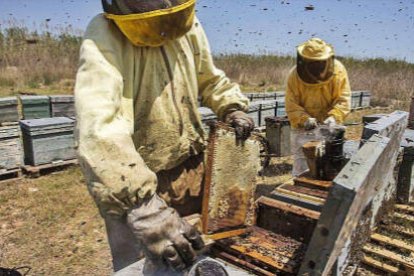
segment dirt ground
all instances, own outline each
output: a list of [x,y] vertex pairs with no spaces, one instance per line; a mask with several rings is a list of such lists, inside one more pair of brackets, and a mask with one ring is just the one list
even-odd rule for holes
[[0,266],[9,268],[29,265],[32,269],[29,275],[109,275],[111,269],[109,248],[107,244],[105,228],[96,208],[86,189],[83,177],[78,166],[64,171],[35,179],[24,179],[0,184]]
[[[104,226],[97,209],[87,191],[83,177],[78,166],[62,171],[35,179],[26,178],[5,182],[0,182],[0,267],[11,267],[30,266],[32,269],[29,275],[107,275],[111,274],[111,259]],[[282,158],[272,158],[271,163],[258,183],[258,194],[264,194],[273,190],[276,186],[292,180],[290,173],[292,161],[291,156]],[[360,123],[362,114],[384,113],[386,110],[371,109],[362,111],[353,112],[345,123],[356,123],[347,129],[347,139],[359,139],[362,128]]]

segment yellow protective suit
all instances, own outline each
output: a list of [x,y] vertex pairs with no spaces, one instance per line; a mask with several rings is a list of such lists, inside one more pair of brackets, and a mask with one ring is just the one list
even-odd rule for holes
[[78,156],[88,183],[89,190],[99,206],[102,215],[121,215],[147,195],[151,195],[157,190],[157,179],[155,173],[176,167],[190,156],[200,153],[205,149],[203,133],[197,98],[201,97],[202,105],[210,107],[221,119],[230,108],[248,111],[248,99],[241,94],[239,87],[228,79],[223,72],[214,66],[207,39],[199,21],[195,20],[191,29],[185,36],[167,43],[161,47],[135,47],[119,30],[114,23],[101,14],[92,20],[87,29],[80,53],[80,65],[77,75],[75,91],[76,100]]
[[332,77],[326,81],[321,83],[313,84],[306,83],[301,80],[298,74],[295,66],[290,72],[288,78],[286,92],[286,111],[291,125],[293,129],[303,128],[304,124],[308,118],[312,117],[317,119],[320,124],[330,116],[334,117],[337,123],[342,123],[350,111],[351,93],[347,72],[345,68],[340,61],[335,60],[334,67],[334,73]]

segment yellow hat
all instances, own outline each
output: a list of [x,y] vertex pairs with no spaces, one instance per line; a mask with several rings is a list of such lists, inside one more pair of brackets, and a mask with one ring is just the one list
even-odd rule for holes
[[306,59],[313,60],[326,60],[333,56],[334,54],[334,50],[332,46],[321,39],[319,38],[312,38],[297,47],[298,54],[304,58]]

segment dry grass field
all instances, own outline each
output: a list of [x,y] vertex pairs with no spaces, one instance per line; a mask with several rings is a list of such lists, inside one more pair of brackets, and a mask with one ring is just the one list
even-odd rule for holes
[[[73,90],[78,59],[78,54],[81,37],[72,34],[67,30],[62,30],[60,35],[53,35],[48,32],[38,33],[29,32],[25,27],[12,25],[0,30],[0,96],[22,93],[53,94],[72,94]],[[414,93],[414,64],[402,61],[377,59],[358,60],[351,58],[339,58],[348,70],[352,90],[370,90],[373,94],[373,105],[388,106],[400,109],[407,109],[410,98]],[[265,91],[284,90],[286,78],[290,69],[295,63],[295,58],[284,56],[260,55],[235,55],[216,55],[215,59],[217,66],[225,71],[232,80],[240,83],[244,91]]]
[[[108,275],[111,271],[110,256],[103,222],[87,190],[79,167],[73,168],[35,179],[26,178],[0,183],[0,267],[31,266],[33,271],[28,275]],[[73,94],[79,47],[81,38],[64,31],[58,37],[47,32],[39,33],[31,33],[25,27],[13,27],[0,29],[0,97],[24,93],[41,94]],[[353,90],[370,90],[373,94],[373,105],[381,108],[355,112],[348,117],[347,123],[360,123],[362,114],[380,113],[398,109],[408,110],[409,103],[414,91],[414,65],[401,61],[377,59],[357,60],[350,58],[340,58],[347,68]],[[288,72],[295,62],[293,57],[241,55],[220,55],[215,57],[217,66],[225,71],[231,79],[241,84],[243,91],[266,91],[283,90]],[[272,189],[276,185],[290,180],[291,157],[280,159],[274,159],[265,174],[261,188],[265,191]],[[348,127],[347,139],[359,139],[362,128],[360,124]]]

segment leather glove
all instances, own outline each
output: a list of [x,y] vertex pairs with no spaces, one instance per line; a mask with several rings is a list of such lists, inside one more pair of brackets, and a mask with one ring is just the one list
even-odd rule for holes
[[332,116],[328,117],[324,122],[324,124],[328,126],[330,128],[334,127],[336,125],[336,121],[334,117]]
[[250,135],[251,131],[253,131],[254,127],[254,122],[252,118],[248,116],[245,112],[237,110],[233,111],[232,111],[225,116],[225,122],[235,129],[236,134],[236,138],[239,139],[246,140]]
[[305,121],[304,126],[305,130],[312,130],[316,128],[318,124],[316,118],[308,118],[306,122]]
[[204,244],[200,236],[194,227],[193,227],[186,221],[180,217],[175,209],[168,207],[166,203],[157,195],[154,196],[139,206],[129,211],[127,217],[128,224],[137,240],[143,247],[144,252],[146,256],[146,263],[144,269],[144,273],[152,275],[162,275],[171,269],[175,271],[181,271],[192,265],[196,258],[196,254],[195,250],[199,250],[203,248]]

